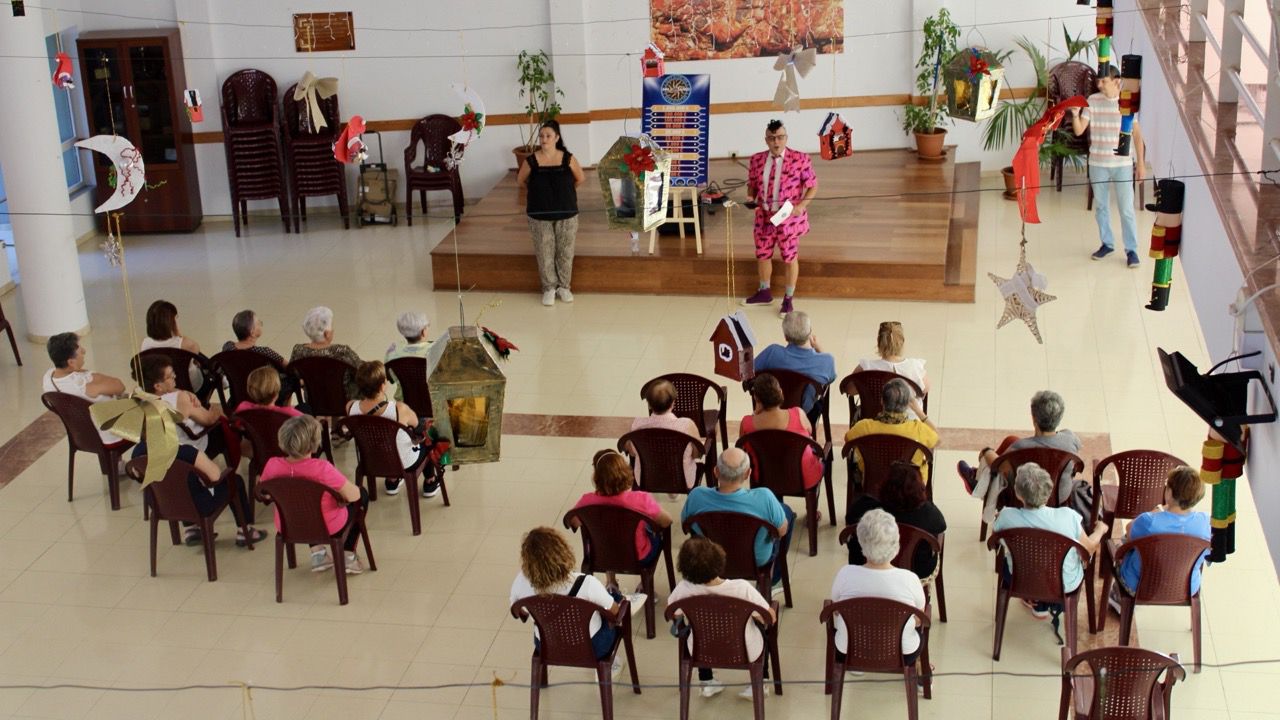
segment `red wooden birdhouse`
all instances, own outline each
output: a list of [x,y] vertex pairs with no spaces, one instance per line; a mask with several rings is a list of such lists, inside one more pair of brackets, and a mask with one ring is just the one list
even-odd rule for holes
[[641,59],[642,71],[642,77],[649,78],[655,78],[660,77],[665,74],[664,54],[655,44],[650,43],[645,49]]
[[756,339],[742,310],[722,318],[710,338],[715,352],[715,374],[741,381],[754,378],[754,354],[753,347]]

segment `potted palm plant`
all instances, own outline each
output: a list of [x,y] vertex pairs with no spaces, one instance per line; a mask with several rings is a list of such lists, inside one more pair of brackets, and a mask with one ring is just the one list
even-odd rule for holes
[[927,104],[921,105],[911,102],[903,107],[903,131],[915,136],[918,156],[927,159],[937,159],[942,157],[946,131],[942,126],[949,119],[946,110],[938,103],[938,87],[942,65],[957,53],[957,43],[960,33],[947,8],[941,8],[937,14],[926,19],[923,26],[923,46],[915,67],[919,71],[915,83],[915,95],[927,99]]
[[527,119],[520,124],[522,133],[522,145],[513,149],[518,168],[522,166],[527,156],[536,151],[538,131],[542,124],[557,117],[561,111],[559,100],[564,92],[555,86],[555,78],[550,68],[550,59],[544,51],[532,52],[526,50],[519,53],[517,61],[519,96],[525,104],[524,111]]

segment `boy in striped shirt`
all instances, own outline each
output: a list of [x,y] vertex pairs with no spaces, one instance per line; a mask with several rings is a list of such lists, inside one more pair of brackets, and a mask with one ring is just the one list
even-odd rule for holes
[[1121,88],[1120,71],[1113,65],[1108,64],[1100,71],[1097,81],[1098,92],[1088,96],[1088,109],[1072,108],[1071,127],[1076,136],[1090,130],[1090,146],[1088,159],[1089,179],[1093,189],[1095,218],[1099,228],[1101,247],[1090,256],[1095,260],[1101,260],[1113,252],[1115,243],[1109,215],[1110,189],[1114,188],[1120,214],[1123,243],[1128,267],[1138,268],[1136,221],[1133,192],[1134,180],[1142,182],[1144,170],[1144,146],[1138,120],[1133,120],[1132,141],[1137,163],[1128,155],[1116,154],[1120,139],[1121,121],[1119,98]]

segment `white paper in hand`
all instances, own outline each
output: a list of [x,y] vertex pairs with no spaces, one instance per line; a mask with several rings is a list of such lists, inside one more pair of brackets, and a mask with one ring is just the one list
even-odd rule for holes
[[794,207],[790,201],[785,201],[781,208],[770,218],[770,222],[775,226],[779,226],[789,218],[792,213]]

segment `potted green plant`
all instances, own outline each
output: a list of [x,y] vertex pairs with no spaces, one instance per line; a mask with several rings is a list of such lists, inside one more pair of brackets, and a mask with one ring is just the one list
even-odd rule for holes
[[559,100],[564,92],[555,86],[555,78],[550,67],[550,59],[544,51],[532,52],[526,50],[519,53],[517,61],[519,96],[525,104],[526,121],[521,124],[523,144],[513,149],[518,168],[522,166],[527,156],[536,151],[538,132],[542,124],[557,117],[561,111]]
[[903,131],[915,136],[918,154],[921,158],[937,159],[942,157],[946,131],[942,126],[949,119],[946,110],[938,103],[938,87],[942,65],[957,53],[957,42],[960,32],[946,8],[941,8],[937,14],[926,19],[923,25],[923,47],[915,66],[918,71],[915,83],[915,95],[927,99],[927,104],[921,105],[911,102],[903,107]]

